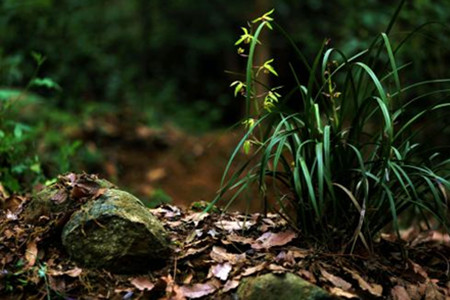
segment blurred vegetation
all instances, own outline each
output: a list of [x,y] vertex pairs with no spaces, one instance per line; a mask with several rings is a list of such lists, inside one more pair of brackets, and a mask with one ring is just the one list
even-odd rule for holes
[[[234,59],[232,42],[237,33],[241,22],[261,13],[257,11],[258,2],[275,7],[279,21],[292,36],[307,56],[314,56],[324,38],[330,38],[334,44],[350,54],[365,47],[369,36],[373,36],[383,30],[396,5],[390,1],[377,1],[373,0],[357,3],[348,0],[328,1],[315,0],[301,1],[286,0],[278,1],[241,1],[201,0],[192,5],[192,1],[184,0],[173,1],[151,0],[110,1],[100,0],[6,0],[1,3],[0,32],[0,72],[2,85],[21,87],[27,82],[27,74],[32,74],[32,66],[29,62],[31,51],[37,51],[49,58],[42,72],[50,76],[63,87],[64,91],[55,97],[54,103],[73,112],[85,109],[86,102],[111,103],[121,108],[130,107],[144,113],[144,117],[152,126],[171,119],[198,131],[222,124],[228,125],[240,118],[239,105],[233,101],[227,87],[228,78],[223,70],[242,71],[240,63]],[[448,61],[449,33],[442,26],[434,25],[427,28],[401,55],[406,61],[415,58],[414,70],[420,77],[430,75],[437,77],[442,76],[448,67],[441,62]],[[409,31],[426,22],[433,21],[448,23],[450,6],[449,1],[412,0],[404,9],[393,35],[403,36]],[[286,53],[286,43],[274,39],[271,44],[272,51]],[[278,69],[287,67],[288,56],[278,63]],[[427,48],[426,54],[421,50]]]
[[[243,20],[251,19],[272,7],[276,9],[277,19],[290,34],[308,58],[313,58],[325,38],[330,38],[333,44],[351,54],[366,47],[367,37],[375,35],[384,29],[396,5],[390,1],[369,0],[361,3],[348,0],[325,1],[321,0],[296,1],[292,0],[271,1],[267,0],[243,1],[205,0],[192,1],[132,0],[125,1],[85,0],[2,0],[0,6],[0,88],[21,91],[27,86],[35,69],[31,52],[42,53],[47,59],[37,74],[40,78],[52,78],[62,89],[49,89],[44,86],[29,91],[41,99],[32,106],[33,112],[2,115],[36,131],[36,137],[29,137],[32,146],[26,148],[31,154],[42,153],[47,176],[54,176],[56,172],[69,168],[68,162],[64,162],[80,146],[73,140],[66,140],[61,133],[68,134],[86,118],[104,114],[130,111],[134,119],[148,126],[160,126],[169,120],[193,132],[199,132],[236,123],[244,114],[243,104],[235,100],[228,85],[232,77],[224,71],[242,72],[244,62],[236,58],[233,42]],[[449,29],[435,23],[427,27],[403,50],[401,64],[415,59],[409,79],[443,77],[448,69],[449,53]],[[410,0],[403,11],[391,37],[404,37],[407,32],[428,21],[435,21],[448,24],[450,5],[449,1]],[[295,59],[295,54],[288,51],[286,41],[271,36],[268,49],[277,59],[273,65],[284,74],[289,74],[288,62]],[[82,148],[83,161],[94,163],[102,155]],[[293,79],[280,77],[279,81],[285,83]],[[56,157],[60,157],[61,163],[51,162]],[[2,147],[8,142],[2,137]]]

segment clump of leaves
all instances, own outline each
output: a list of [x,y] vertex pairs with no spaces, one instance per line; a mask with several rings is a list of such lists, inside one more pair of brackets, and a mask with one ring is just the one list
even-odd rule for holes
[[[305,234],[329,245],[337,245],[352,252],[357,241],[361,241],[367,248],[377,234],[389,223],[398,234],[399,230],[399,215],[408,211],[419,214],[426,223],[431,217],[448,226],[447,194],[450,189],[450,159],[431,149],[417,143],[415,136],[427,126],[425,117],[446,117],[449,111],[450,79],[429,80],[401,86],[410,64],[399,65],[397,59],[399,51],[414,33],[407,36],[394,46],[388,36],[405,1],[401,1],[386,31],[375,38],[369,48],[350,57],[338,49],[332,48],[328,41],[324,42],[311,65],[290,37],[271,17],[273,10],[253,22],[257,27],[246,28],[237,45],[248,44],[248,50],[239,49],[238,53],[247,59],[245,80],[232,83],[235,95],[244,94],[247,105],[247,117],[244,123],[246,131],[230,158],[222,182],[222,187],[213,204],[229,192],[233,193],[232,202],[256,184],[264,200],[269,189],[276,195],[275,209]],[[310,72],[306,83],[301,83],[294,64],[289,65],[297,85],[290,90],[264,86],[266,92],[257,94],[254,86],[262,84],[258,77],[262,70],[277,77],[273,59],[269,59],[261,66],[254,66],[254,56],[261,30],[275,28],[290,42],[300,61]],[[244,164],[232,174],[230,168],[243,149],[247,156]],[[414,105],[426,102],[425,109],[418,112]],[[293,102],[302,108],[296,112],[289,108]]]

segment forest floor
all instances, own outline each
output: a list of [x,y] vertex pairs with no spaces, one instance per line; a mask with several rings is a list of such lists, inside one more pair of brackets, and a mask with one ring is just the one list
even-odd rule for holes
[[279,274],[291,272],[325,289],[333,295],[346,299],[450,299],[449,265],[450,249],[450,237],[437,231],[418,232],[413,229],[402,232],[402,240],[398,240],[394,235],[382,234],[379,240],[375,242],[371,253],[361,248],[352,254],[331,252],[326,249],[309,244],[302,238],[301,232],[292,231],[284,220],[274,214],[206,213],[191,209],[182,210],[178,207],[166,204],[151,210],[161,221],[169,232],[174,253],[168,258],[164,267],[144,274],[117,275],[104,270],[84,268],[73,263],[64,250],[60,240],[61,226],[43,217],[37,225],[25,222],[23,210],[31,198],[24,196],[12,196],[5,200],[5,209],[0,212],[0,298],[5,299],[216,299],[235,299],[236,288],[244,278],[269,272]]
[[87,146],[101,151],[106,159],[95,168],[96,172],[148,202],[154,200],[155,190],[162,189],[173,201],[151,210],[169,231],[174,250],[164,267],[144,274],[119,275],[103,270],[85,268],[72,262],[62,247],[60,239],[61,228],[50,221],[30,225],[24,220],[23,211],[31,199],[29,195],[7,195],[0,190],[3,208],[0,212],[0,299],[197,299],[235,299],[235,292],[241,280],[247,277],[271,272],[279,274],[291,272],[323,288],[335,296],[347,299],[450,299],[450,236],[437,231],[419,232],[416,227],[403,231],[401,240],[391,234],[382,234],[370,252],[361,247],[352,254],[333,251],[306,242],[301,233],[292,230],[283,219],[274,214],[261,214],[259,203],[253,201],[247,214],[233,210],[245,211],[247,205],[239,202],[228,212],[217,211],[205,214],[190,204],[202,200],[211,201],[215,196],[227,160],[239,137],[236,132],[214,133],[201,136],[190,136],[170,126],[157,130],[144,126],[122,127],[118,119],[96,124],[93,120],[76,134],[83,139]]

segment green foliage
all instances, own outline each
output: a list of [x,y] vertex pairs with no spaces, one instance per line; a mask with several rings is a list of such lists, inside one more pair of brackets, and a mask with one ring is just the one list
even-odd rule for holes
[[167,204],[172,202],[172,198],[162,189],[155,189],[151,195],[149,200],[148,201],[147,206],[151,208],[154,208],[158,206],[163,204]]
[[[0,89],[0,183],[10,192],[23,192],[29,190],[36,184],[43,181],[48,176],[55,176],[60,173],[69,171],[70,165],[69,160],[80,146],[80,142],[67,140],[56,125],[61,125],[53,119],[50,129],[46,121],[50,115],[57,116],[61,114],[51,110],[51,104],[44,108],[45,99],[31,92],[32,89],[61,90],[60,86],[51,79],[36,77],[45,59],[40,55],[33,52],[33,57],[38,65],[26,89],[20,90],[4,88]],[[48,169],[54,166],[53,170]]]
[[17,101],[27,101],[22,97],[11,97],[16,93],[6,90],[0,91],[1,96],[0,103],[0,181],[7,190],[17,192],[22,188],[22,183],[26,182],[31,184],[36,182],[42,178],[42,172],[39,158],[30,150],[30,146],[32,146],[36,137],[36,129],[28,125],[18,121],[14,118],[17,111],[14,110]]
[[[247,104],[246,132],[233,153],[226,168],[220,192],[213,204],[228,192],[234,193],[230,201],[234,201],[244,191],[248,191],[255,183],[264,200],[270,190],[275,196],[276,202],[273,208],[287,218],[306,235],[328,244],[352,251],[358,240],[368,247],[375,236],[390,222],[398,234],[399,228],[399,215],[408,211],[416,212],[426,223],[431,217],[448,227],[447,193],[450,188],[450,159],[442,155],[435,149],[418,144],[415,136],[428,125],[426,118],[449,117],[450,79],[435,79],[402,85],[410,64],[400,64],[397,55],[413,35],[408,36],[396,45],[392,44],[389,35],[404,2],[402,0],[385,32],[376,37],[367,49],[350,56],[332,46],[328,40],[323,43],[311,65],[290,37],[276,22],[261,19],[257,27],[245,29],[249,35],[247,55],[246,82],[234,85],[243,89]],[[288,64],[295,82],[295,87],[272,88],[263,86],[266,91],[263,95],[256,93],[256,86],[260,84],[258,71],[265,66],[254,66],[254,57],[258,39],[264,27],[277,29],[293,47],[303,68],[310,71],[307,80],[302,84],[295,64]],[[231,175],[230,168],[240,154],[242,147],[248,155],[243,164]],[[279,92],[268,108],[261,99],[272,98],[275,88]],[[274,69],[270,73],[278,75]]]
[[[0,81],[7,86],[23,86],[28,83],[28,76],[33,70],[28,54],[35,49],[51,58],[45,65],[44,75],[50,74],[64,88],[64,92],[56,95],[58,105],[73,112],[83,110],[87,102],[100,102],[112,104],[120,108],[130,107],[142,113],[149,125],[159,125],[169,119],[187,127],[202,130],[208,129],[211,125],[230,124],[240,119],[242,110],[236,113],[239,103],[233,102],[223,82],[229,79],[223,70],[237,69],[240,65],[233,57],[229,41],[237,32],[236,20],[247,18],[255,9],[254,1],[221,1],[199,0],[193,6],[190,0],[167,1],[157,0],[108,1],[104,0],[7,0],[0,2]],[[389,12],[392,6],[392,2],[371,0],[357,3],[350,0],[320,1],[316,0],[301,1],[289,0],[272,1],[278,13],[278,19],[292,34],[292,38],[304,52],[306,57],[312,57],[321,43],[315,37],[330,37],[334,43],[349,54],[368,47],[368,37],[383,30],[383,26],[389,21]],[[443,74],[448,67],[443,61],[448,61],[448,34],[439,34],[445,29],[433,24],[434,33],[423,31],[402,49],[402,60],[419,59],[410,70],[412,80],[422,75]],[[450,10],[450,3],[444,0],[436,1],[410,0],[400,17],[400,29],[392,39],[402,38],[402,32],[411,29],[411,24],[422,24],[430,19],[448,23],[446,12]],[[277,55],[277,64],[283,67],[277,71],[285,75],[288,70],[286,62],[290,59],[289,45],[280,39],[275,39],[273,50],[287,55]],[[422,50],[425,46],[428,50],[425,56]]]
[[51,58],[46,64],[44,71],[52,76],[64,89],[64,95],[57,95],[58,105],[74,112],[82,110],[87,101],[100,101],[122,107],[130,107],[147,117],[149,125],[159,125],[169,119],[201,132],[224,119],[221,108],[230,105],[231,98],[222,83],[226,76],[223,72],[227,59],[217,57],[233,35],[232,28],[226,24],[230,14],[235,14],[240,11],[240,5],[227,9],[227,13],[217,7],[223,5],[204,0],[193,6],[191,1],[184,0],[175,2],[138,0],[126,1],[107,1],[77,0],[57,1],[53,0],[39,1],[19,1],[0,2],[0,75],[7,86],[23,86],[32,70],[29,66],[28,55],[32,50],[37,50]]

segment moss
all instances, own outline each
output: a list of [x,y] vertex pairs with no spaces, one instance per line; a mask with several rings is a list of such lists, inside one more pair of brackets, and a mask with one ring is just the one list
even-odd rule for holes
[[239,299],[252,300],[269,300],[273,299],[286,300],[298,299],[313,300],[317,300],[336,299],[322,289],[304,280],[298,276],[291,273],[280,275],[269,274],[244,279],[241,283],[237,292]]
[[74,213],[63,229],[62,238],[64,246],[73,259],[85,266],[106,268],[116,272],[136,272],[153,267],[156,261],[167,259],[170,250],[166,232],[159,220],[148,211],[139,199],[124,191],[109,189],[98,199],[82,206],[80,210]]

